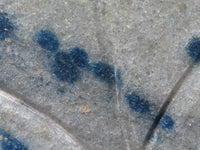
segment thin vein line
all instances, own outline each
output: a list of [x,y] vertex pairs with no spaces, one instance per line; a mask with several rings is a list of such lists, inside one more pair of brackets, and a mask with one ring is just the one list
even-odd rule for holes
[[172,101],[172,100],[177,93],[183,83],[187,77],[194,67],[196,63],[196,61],[194,61],[184,72],[182,75],[176,83],[168,96],[158,113],[147,134],[143,143],[143,149],[144,147],[144,150],[147,145],[150,139],[154,133],[161,119],[165,113],[169,105]]

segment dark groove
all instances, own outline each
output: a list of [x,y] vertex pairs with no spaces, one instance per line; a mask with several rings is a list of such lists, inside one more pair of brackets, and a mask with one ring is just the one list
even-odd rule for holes
[[158,125],[161,119],[165,113],[169,105],[172,101],[172,100],[177,93],[177,91],[178,91],[185,80],[186,78],[190,73],[194,67],[196,63],[195,64],[195,60],[184,72],[177,82],[176,83],[170,93],[162,106],[159,111],[157,116],[156,117],[149,130],[147,133],[147,134],[143,143],[143,147],[145,148],[152,136],[153,136],[154,132]]
[[73,137],[69,136],[74,140],[76,140],[74,141],[79,143],[77,144],[82,144],[79,146],[85,149],[90,150],[91,150],[91,146],[90,146],[84,142],[77,136],[75,135],[77,135],[75,130],[67,126],[63,121],[47,111],[39,105],[36,104],[32,102],[24,96],[19,93],[16,92],[12,89],[8,88],[6,84],[4,82],[0,81],[0,90],[1,90],[21,100],[23,102],[20,104],[24,105],[28,105],[27,106],[32,108],[36,110],[40,113],[46,116],[52,120],[54,122],[63,128],[66,132],[71,134],[72,136],[73,134]]

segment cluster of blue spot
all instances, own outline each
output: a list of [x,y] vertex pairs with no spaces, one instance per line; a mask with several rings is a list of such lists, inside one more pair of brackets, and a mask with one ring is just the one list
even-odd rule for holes
[[132,94],[128,95],[125,96],[129,104],[130,108],[137,112],[142,113],[146,113],[150,111],[150,103],[146,100],[141,98],[133,92]]
[[[88,55],[84,50],[77,47],[76,47],[67,52],[59,52],[55,54],[55,61],[53,66],[52,67],[52,72],[56,75],[57,79],[61,81],[65,81],[69,83],[73,83],[77,81],[80,77],[80,68],[90,71],[98,78],[102,81],[113,84],[117,83],[116,82],[115,75],[115,71],[114,67],[108,64],[100,62],[89,64],[89,59]],[[42,30],[36,34],[37,36],[37,42],[41,47],[50,51],[53,52],[57,51],[59,47],[59,42],[57,38],[51,31],[47,30]],[[117,77],[119,81],[121,81],[120,74],[118,70]]]
[[[150,110],[151,105],[148,101],[140,97],[136,94],[135,93],[135,92],[130,93],[132,94],[126,94],[125,97],[131,109],[143,115],[144,116],[145,116],[151,120],[154,120],[156,114],[153,115],[155,116],[151,116],[151,108]],[[174,125],[174,121],[172,119],[169,115],[164,115],[160,121],[159,126],[164,130],[168,130],[172,129]]]
[[92,71],[96,77],[103,81],[107,81],[106,82],[114,84],[115,82],[115,71],[114,67],[104,63],[100,62],[92,64]]
[[11,134],[2,129],[0,129],[0,136],[2,137],[0,141],[2,150],[28,150],[28,148],[21,142],[15,138],[11,136]]
[[194,61],[199,61],[200,57],[200,38],[196,37],[193,37],[190,42],[189,42],[187,47],[187,51],[189,55],[192,59]]
[[71,57],[71,55],[65,52],[58,52],[55,56],[55,62],[53,66],[52,67],[53,72],[59,80],[64,81],[71,83],[73,83],[78,80],[80,75],[80,71],[78,67],[76,66]]
[[37,43],[43,48],[52,52],[53,52],[57,51],[59,47],[59,43],[58,39],[51,31],[47,30],[41,30],[41,31],[37,33]]
[[166,115],[163,116],[160,121],[159,125],[160,125],[162,129],[167,130],[169,130],[173,128],[174,124],[174,122],[170,116],[166,114]]
[[[80,77],[81,68],[92,72],[96,78],[100,79],[100,80],[108,83],[115,84],[116,82],[116,76],[117,76],[118,80],[121,81],[120,71],[117,71],[117,75],[116,75],[115,74],[115,68],[106,63],[100,62],[90,64],[88,55],[84,50],[77,47],[76,47],[67,52],[57,52],[55,55],[55,59],[54,63],[52,67],[52,72],[56,75],[57,79],[61,81],[65,81],[69,83],[73,83],[77,81]],[[57,38],[51,31],[47,30],[42,30],[38,33],[37,38],[37,43],[43,48],[49,50],[53,52],[57,51],[59,47],[59,42]],[[151,113],[150,109],[151,105],[147,100],[141,98],[136,94],[133,92],[132,94],[126,95],[125,96],[129,105],[131,109],[141,114],[146,114]],[[172,129],[174,124],[174,122],[169,115],[164,115],[160,122],[160,125],[162,129]],[[195,51],[190,55],[197,55]],[[193,43],[193,48],[198,46],[195,46]]]
[[[48,30],[40,30],[36,35],[37,38],[36,41],[42,48],[51,52],[56,52],[54,56],[55,58],[54,64],[52,66],[52,71],[56,76],[58,80],[63,81],[70,83],[76,82],[80,77],[81,70],[91,71],[94,75],[97,78],[101,81],[108,82],[106,83],[116,84],[116,80],[118,82],[122,82],[119,70],[116,72],[114,67],[108,64],[101,62],[94,63],[90,64],[89,58],[87,53],[82,49],[76,47],[72,49],[68,52],[57,52],[58,51],[60,44],[58,39],[54,33]],[[133,93],[124,95],[131,109],[138,113],[145,115],[152,114],[152,110],[150,109],[152,105],[148,102],[149,101],[139,97],[134,91]],[[0,134],[3,138],[0,140],[2,149],[5,150],[27,150],[27,148],[19,141],[4,130],[0,129]],[[5,13],[0,13],[0,40],[4,40],[11,34],[14,29],[14,26],[12,22],[10,22]],[[200,38],[194,36],[190,41],[187,46],[187,52],[193,61],[199,62],[200,58]],[[173,119],[166,113],[161,119],[159,125],[163,130],[169,130],[173,129],[174,123]],[[155,113],[154,116],[148,118],[154,120],[155,118]]]
[[9,37],[9,36],[14,29],[14,27],[13,23],[8,20],[10,19],[8,19],[6,14],[4,13],[0,13],[0,40],[5,40],[5,38]]
[[70,51],[70,57],[72,58],[70,58],[73,63],[79,67],[84,68],[90,67],[89,66],[89,60],[88,55],[84,50],[77,47],[73,49]]

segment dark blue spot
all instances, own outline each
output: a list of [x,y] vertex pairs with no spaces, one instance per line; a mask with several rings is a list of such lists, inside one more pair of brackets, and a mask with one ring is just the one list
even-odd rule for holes
[[24,144],[15,138],[10,135],[9,133],[2,129],[0,129],[0,136],[2,136],[2,140],[0,140],[1,144],[2,150],[28,150],[28,148],[24,146]]
[[200,38],[196,37],[193,37],[190,42],[189,42],[187,47],[187,51],[190,57],[191,57],[193,61],[199,61],[200,59]]
[[70,55],[73,63],[80,67],[84,68],[88,67],[89,59],[88,60],[88,55],[84,50],[77,47],[75,48],[74,48],[70,51]]
[[169,115],[164,115],[161,119],[159,125],[160,125],[162,129],[167,130],[168,130],[172,129],[174,125],[174,121],[172,119]]
[[78,80],[80,75],[79,76],[80,72],[79,69],[77,67],[73,62],[70,55],[68,53],[62,52],[60,52],[55,55],[55,63],[52,68],[53,73],[54,73],[59,80],[68,82],[69,83],[73,83]]
[[14,30],[14,26],[12,22],[11,23],[7,17],[6,18],[7,15],[3,13],[0,13],[0,40],[5,40],[5,38],[9,37],[10,33]]
[[142,113],[146,113],[150,111],[150,103],[146,100],[141,98],[133,92],[133,93],[129,95],[125,95],[126,98],[129,104],[130,108],[137,112]]
[[104,63],[100,62],[92,64],[92,68],[91,69],[93,73],[94,73],[96,77],[103,81],[114,84],[116,82],[115,79],[115,71],[114,67]]
[[51,31],[47,30],[42,30],[38,33],[37,34],[37,43],[43,48],[52,52],[57,51],[59,47],[59,43],[58,39]]

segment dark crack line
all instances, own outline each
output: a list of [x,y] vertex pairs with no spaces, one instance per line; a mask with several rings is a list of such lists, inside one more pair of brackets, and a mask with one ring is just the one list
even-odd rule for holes
[[189,74],[190,74],[196,63],[196,61],[194,61],[184,72],[177,82],[176,83],[170,93],[162,106],[159,111],[157,116],[156,117],[149,130],[147,133],[147,134],[143,143],[143,147],[145,150],[145,148],[149,142],[150,139],[153,135],[161,119],[165,113],[169,105],[172,101],[174,97],[177,93],[183,83]]

